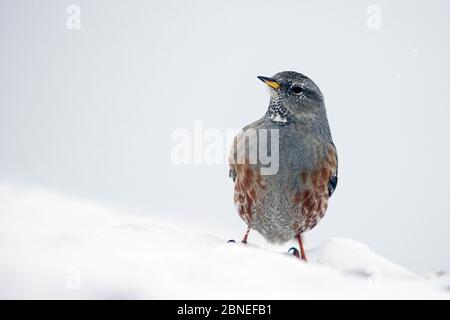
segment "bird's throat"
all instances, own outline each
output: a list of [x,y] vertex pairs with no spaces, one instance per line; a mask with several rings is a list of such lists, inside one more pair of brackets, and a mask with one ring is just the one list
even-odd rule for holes
[[266,115],[269,120],[274,122],[281,123],[286,123],[290,121],[289,113],[285,106],[284,105],[282,100],[280,96],[278,95],[272,95],[270,100],[270,104]]

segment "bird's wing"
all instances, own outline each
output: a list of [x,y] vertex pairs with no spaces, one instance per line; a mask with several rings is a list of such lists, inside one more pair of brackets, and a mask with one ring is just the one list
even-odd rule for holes
[[260,120],[246,127],[238,133],[234,139],[229,155],[229,162],[230,168],[229,175],[233,180],[235,184],[234,191],[234,201],[240,216],[246,221],[248,225],[251,225],[253,214],[253,209],[261,190],[265,188],[264,182],[262,180],[259,163],[250,161],[252,160],[250,155],[257,150],[257,140],[251,138],[254,137],[248,129],[256,129],[255,127],[264,120]]
[[238,152],[237,151],[238,145],[238,141],[242,141],[242,131],[240,131],[233,140],[233,142],[230,149],[228,157],[229,169],[229,177],[235,182],[237,174],[236,166],[237,160],[237,156]]
[[325,214],[328,204],[328,200],[336,188],[337,182],[337,156],[336,149],[332,143],[329,143],[327,151],[317,165],[314,170],[300,172],[300,176],[302,188],[294,190],[293,204],[297,206],[299,212],[304,219],[303,226],[299,226],[300,233],[301,232],[312,229],[323,216]]
[[329,155],[332,164],[333,164],[333,169],[335,170],[332,170],[331,175],[328,182],[328,191],[329,197],[331,197],[335,190],[337,186],[338,180],[338,158],[336,149],[335,144],[331,142],[332,147],[330,149],[331,151]]
[[247,139],[248,135],[246,135],[248,129],[257,129],[255,128],[265,120],[262,118],[243,128],[235,137],[229,153],[228,160],[230,168],[229,173],[229,177],[235,182],[237,174],[237,164],[243,164],[248,163],[248,157],[252,152],[253,148],[257,148],[257,144],[256,141]]

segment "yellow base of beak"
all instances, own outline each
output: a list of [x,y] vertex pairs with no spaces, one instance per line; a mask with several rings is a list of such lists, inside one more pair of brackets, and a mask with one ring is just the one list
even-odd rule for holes
[[280,84],[276,81],[274,79],[262,76],[258,76],[259,79],[269,86],[274,89],[278,89],[280,88]]

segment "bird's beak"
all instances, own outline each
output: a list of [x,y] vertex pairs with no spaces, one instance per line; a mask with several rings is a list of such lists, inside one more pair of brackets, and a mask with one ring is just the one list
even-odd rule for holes
[[280,84],[275,80],[272,78],[261,76],[256,77],[272,88],[276,90],[280,88]]

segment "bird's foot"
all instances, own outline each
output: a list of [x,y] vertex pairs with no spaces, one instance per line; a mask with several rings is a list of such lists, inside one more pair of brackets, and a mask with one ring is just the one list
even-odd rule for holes
[[300,253],[299,253],[298,249],[294,248],[296,247],[291,247],[288,251],[288,253],[297,257],[298,258],[300,257]]
[[[235,243],[237,242],[233,239],[231,239],[226,242],[228,243]],[[245,239],[240,242],[243,244],[247,244],[247,240]]]
[[288,251],[288,253],[302,260],[302,261],[307,262],[307,259],[305,255],[301,256],[301,254],[299,250],[294,247],[291,247]]
[[[250,227],[248,227],[245,234],[244,235],[243,239],[241,241],[242,244],[247,244],[248,236],[250,231]],[[237,242],[233,239],[231,239],[226,242],[228,243],[235,243]]]

